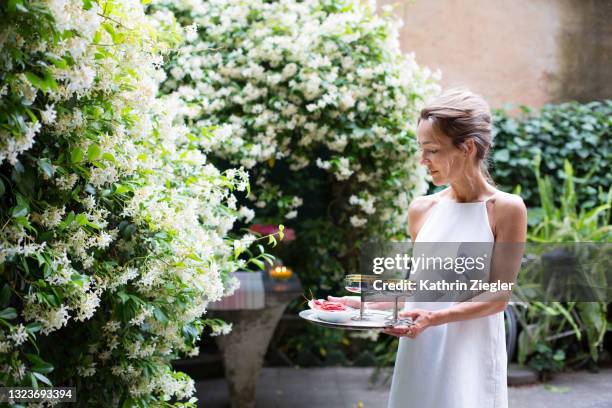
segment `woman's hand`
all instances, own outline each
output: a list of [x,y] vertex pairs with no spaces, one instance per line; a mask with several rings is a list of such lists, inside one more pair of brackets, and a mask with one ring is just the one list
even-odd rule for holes
[[357,309],[360,308],[361,302],[361,300],[359,296],[347,296],[339,297],[329,296],[328,295],[327,300],[336,302],[341,303],[348,307],[355,308]]
[[384,333],[400,337],[409,337],[413,339],[428,327],[435,325],[435,312],[427,310],[418,309],[399,311],[399,317],[409,317],[413,320],[413,325],[400,324],[384,330]]

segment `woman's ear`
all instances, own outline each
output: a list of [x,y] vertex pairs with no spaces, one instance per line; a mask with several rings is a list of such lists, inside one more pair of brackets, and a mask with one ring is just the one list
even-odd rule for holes
[[473,151],[474,153],[476,149],[473,139],[469,139],[463,142],[463,148],[466,156],[471,156]]

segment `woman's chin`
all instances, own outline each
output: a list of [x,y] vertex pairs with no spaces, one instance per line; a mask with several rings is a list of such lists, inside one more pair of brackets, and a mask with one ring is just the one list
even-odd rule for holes
[[443,179],[439,177],[433,176],[432,179],[432,184],[435,186],[441,186],[446,184]]

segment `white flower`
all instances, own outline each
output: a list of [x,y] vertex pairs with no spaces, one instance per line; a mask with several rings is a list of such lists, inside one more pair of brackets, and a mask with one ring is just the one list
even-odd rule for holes
[[58,177],[55,181],[56,184],[60,190],[67,191],[72,190],[72,189],[78,180],[78,175],[74,173],[70,173],[63,176]]
[[341,110],[347,110],[351,108],[355,105],[355,100],[351,92],[346,92],[340,97],[339,106]]
[[6,341],[0,340],[0,353],[8,353],[12,348],[12,344],[8,341]]
[[252,234],[247,234],[240,239],[234,241],[234,247],[235,251],[242,252],[248,248],[249,248],[252,243],[256,240],[256,237]]
[[65,213],[65,207],[60,208],[52,207],[48,207],[42,215],[41,220],[43,225],[50,228],[56,227],[60,224]]
[[228,323],[230,324],[223,322],[217,324],[212,327],[212,331],[210,335],[213,336],[226,335],[230,333],[232,328],[232,323]]
[[331,168],[331,162],[327,161],[324,161],[319,158],[316,159],[316,164],[318,168],[324,169],[326,170]]
[[20,345],[26,341],[28,337],[25,326],[22,324],[18,324],[14,329],[8,337],[14,341],[16,347]]
[[89,377],[93,376],[96,372],[96,367],[95,369],[96,364],[94,361],[86,366],[78,366],[77,369],[78,374],[82,377]]
[[295,210],[293,210],[289,212],[285,215],[286,220],[287,219],[291,219],[296,218],[297,214],[297,211]]
[[14,370],[15,376],[20,380],[24,378],[27,367],[22,363],[20,362]]
[[230,194],[227,200],[227,204],[229,209],[236,210],[237,208],[236,204],[237,202],[237,198],[232,194]]
[[198,26],[196,22],[193,22],[192,24],[186,27],[185,28],[185,36],[186,40],[191,42],[196,40],[198,36],[197,35]]
[[361,227],[367,223],[367,219],[361,218],[357,216],[351,216],[350,219],[350,223],[355,227]]
[[77,307],[77,314],[74,320],[80,321],[84,321],[91,318],[100,304],[100,300],[98,296],[93,292],[87,292],[80,298]]
[[141,309],[140,313],[135,317],[130,320],[129,323],[130,325],[137,326],[141,325],[147,317],[152,316],[153,312],[151,309],[146,308],[142,309]]
[[291,78],[296,74],[298,66],[294,63],[288,63],[283,69],[281,74],[284,81],[285,79]]
[[239,217],[242,218],[245,223],[250,223],[254,217],[255,216],[255,212],[251,209],[248,208],[244,206],[241,206],[239,210]]
[[47,104],[44,111],[41,111],[41,116],[42,122],[46,124],[50,124],[54,122],[56,118],[56,112],[54,108],[54,105],[51,105]]
[[301,197],[295,196],[292,199],[291,205],[294,209],[295,208],[302,206],[303,202],[303,200]]
[[342,157],[338,160],[337,165],[337,171],[335,175],[338,180],[345,180],[349,178],[353,173],[353,172],[350,168],[350,163],[349,159],[345,157]]
[[67,309],[65,305],[61,305],[58,309],[52,309],[46,312],[44,316],[37,316],[37,320],[42,323],[43,327],[41,331],[43,334],[47,334],[60,328],[66,325],[70,317]]
[[109,320],[104,326],[104,328],[103,328],[105,332],[110,333],[116,332],[121,326],[122,325],[118,322],[113,320]]

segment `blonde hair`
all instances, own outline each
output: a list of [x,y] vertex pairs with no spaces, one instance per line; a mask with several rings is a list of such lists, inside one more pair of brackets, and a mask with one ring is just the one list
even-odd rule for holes
[[490,184],[495,184],[488,170],[489,155],[493,145],[492,126],[492,118],[489,105],[482,97],[464,88],[453,88],[444,92],[421,110],[417,125],[422,120],[429,120],[436,134],[442,134],[450,138],[455,146],[459,147],[468,139],[473,140],[476,147],[476,156],[480,169]]

